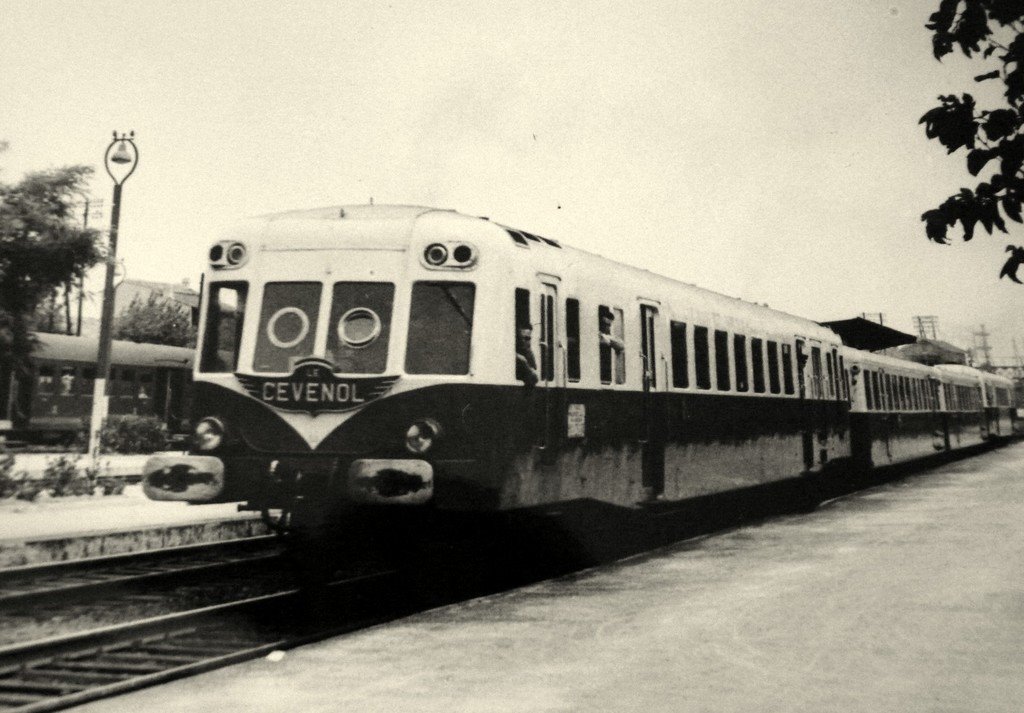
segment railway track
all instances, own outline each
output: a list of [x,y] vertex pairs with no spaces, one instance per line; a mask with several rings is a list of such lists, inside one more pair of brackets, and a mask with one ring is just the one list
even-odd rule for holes
[[[389,570],[347,578],[324,586],[314,595],[295,589],[34,642],[0,647],[0,710],[27,713],[57,710],[195,674],[336,635],[409,613],[386,595],[385,589],[395,574]],[[344,611],[344,618],[322,616],[327,611]]]
[[117,590],[146,585],[156,585],[162,581],[201,576],[278,561],[283,555],[273,535],[234,540],[29,566],[0,570],[0,613],[13,607],[21,608],[75,599],[95,598]]

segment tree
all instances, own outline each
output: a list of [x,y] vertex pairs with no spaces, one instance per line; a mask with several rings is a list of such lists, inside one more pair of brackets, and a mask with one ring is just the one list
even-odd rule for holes
[[113,338],[135,342],[194,347],[196,339],[195,330],[191,324],[190,311],[184,306],[174,301],[162,298],[152,292],[144,303],[137,295],[118,319]]
[[77,280],[102,257],[97,240],[97,231],[79,228],[73,218],[75,197],[83,191],[92,169],[86,166],[71,166],[28,174],[18,183],[9,185],[0,183],[0,365],[9,364],[23,371],[33,347],[31,331],[34,327],[34,314],[41,305],[70,283]]
[[[920,120],[929,139],[937,139],[951,154],[962,148],[966,151],[966,165],[971,175],[978,176],[987,166],[994,169],[989,180],[980,182],[974,189],[962,188],[936,208],[926,211],[922,216],[927,238],[944,245],[949,242],[948,229],[960,223],[965,241],[971,241],[978,222],[990,236],[994,229],[1007,233],[1005,217],[1022,224],[1022,206],[1024,199],[1024,39],[1024,4],[1019,0],[942,0],[926,26],[932,33],[934,55],[938,61],[958,47],[970,59],[979,54],[983,60],[994,59],[997,67],[974,77],[976,82],[1002,82],[1005,106],[980,110],[971,94],[939,96],[940,105],[925,113]],[[1000,275],[1014,279],[1021,255],[1019,247],[1010,245],[1006,248],[1011,254]]]

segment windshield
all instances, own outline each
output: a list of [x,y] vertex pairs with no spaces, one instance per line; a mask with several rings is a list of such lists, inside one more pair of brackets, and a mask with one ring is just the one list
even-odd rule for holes
[[215,283],[211,285],[207,302],[200,369],[203,372],[232,372],[237,369],[240,343],[244,318],[248,284],[243,282],[234,283]]
[[405,369],[408,374],[465,374],[469,372],[470,349],[474,307],[475,286],[471,283],[441,282],[418,282],[413,285]]
[[386,367],[394,291],[394,284],[354,282],[350,283],[336,283],[334,287],[327,345],[327,358],[334,363],[334,371],[344,373],[382,373]]
[[254,370],[260,372],[290,372],[294,359],[312,355],[316,333],[322,284],[318,282],[266,283],[264,289],[254,359]]

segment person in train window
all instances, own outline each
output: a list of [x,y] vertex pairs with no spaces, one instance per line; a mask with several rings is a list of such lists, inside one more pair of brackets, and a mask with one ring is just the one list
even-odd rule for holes
[[600,359],[600,376],[602,382],[610,383],[612,379],[612,351],[621,352],[625,349],[623,342],[612,334],[612,327],[615,317],[611,309],[602,305],[599,309],[599,337]]
[[528,387],[534,386],[539,381],[536,362],[531,346],[532,328],[529,324],[517,327],[516,336],[516,378],[521,381]]

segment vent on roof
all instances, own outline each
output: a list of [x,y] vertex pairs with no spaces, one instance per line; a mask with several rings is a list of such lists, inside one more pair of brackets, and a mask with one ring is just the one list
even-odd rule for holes
[[547,244],[553,247],[561,249],[561,245],[557,241],[540,236],[535,235],[525,231],[517,230],[505,227],[505,229],[516,243],[522,246],[528,246],[528,241]]
[[527,246],[528,244],[527,240],[517,231],[510,229],[506,228],[506,230],[515,242],[520,245]]

